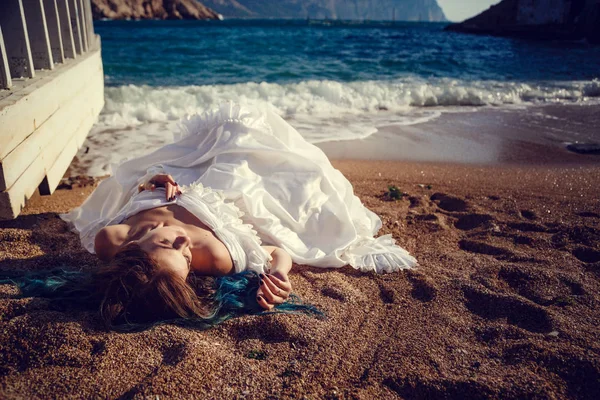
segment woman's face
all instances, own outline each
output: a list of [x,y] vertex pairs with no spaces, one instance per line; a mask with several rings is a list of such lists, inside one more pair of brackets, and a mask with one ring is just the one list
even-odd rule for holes
[[192,246],[191,241],[185,230],[181,227],[175,226],[164,226],[160,225],[146,232],[140,239],[136,241],[141,248],[159,265],[163,268],[167,268],[186,279],[190,271],[192,259],[192,255],[191,250]]

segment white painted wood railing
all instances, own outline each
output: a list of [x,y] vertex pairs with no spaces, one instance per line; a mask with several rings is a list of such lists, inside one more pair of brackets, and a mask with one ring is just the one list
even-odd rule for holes
[[63,63],[68,59],[73,59],[93,48],[95,41],[90,0],[0,0],[0,90],[11,88],[13,79],[20,78],[34,78],[36,70],[52,70],[56,63]]
[[64,175],[77,151],[81,147],[104,105],[104,79],[99,36],[94,33],[92,22],[91,0],[0,0],[0,219],[14,218],[19,215],[29,198],[37,192],[43,195],[52,193]]

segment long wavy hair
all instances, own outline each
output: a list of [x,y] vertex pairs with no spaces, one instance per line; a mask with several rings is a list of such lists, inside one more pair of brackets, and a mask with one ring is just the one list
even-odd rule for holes
[[[119,250],[108,264],[91,273],[61,269],[0,276],[0,283],[13,283],[18,286],[23,297],[46,297],[62,308],[78,308],[97,309],[107,329],[121,331],[135,331],[166,323],[172,323],[205,329],[231,318],[246,314],[268,314],[257,304],[256,297],[260,279],[257,273],[248,271],[229,276],[215,278],[191,274],[185,279],[169,270],[159,266],[139,245],[132,243]],[[302,302],[293,294],[286,303],[279,305],[271,312],[304,313],[322,316],[321,312],[313,306]]]

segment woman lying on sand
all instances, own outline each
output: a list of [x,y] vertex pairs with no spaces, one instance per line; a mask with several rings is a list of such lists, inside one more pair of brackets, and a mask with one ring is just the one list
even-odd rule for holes
[[110,327],[136,326],[163,321],[182,319],[210,325],[237,314],[273,309],[285,311],[304,310],[308,307],[289,300],[292,288],[288,275],[293,262],[318,267],[341,267],[348,264],[363,271],[390,272],[415,265],[416,261],[403,249],[395,245],[391,235],[372,238],[382,225],[380,219],[361,204],[347,179],[333,167],[322,151],[307,142],[287,123],[274,113],[251,110],[232,104],[224,104],[218,111],[201,116],[194,116],[182,122],[182,134],[169,144],[148,155],[127,161],[119,166],[111,177],[102,182],[83,205],[62,216],[80,236],[83,246],[107,263],[89,279],[103,320]]

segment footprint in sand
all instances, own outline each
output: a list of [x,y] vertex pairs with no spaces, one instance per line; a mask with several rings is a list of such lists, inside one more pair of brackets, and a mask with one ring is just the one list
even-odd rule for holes
[[455,227],[461,230],[472,230],[490,223],[493,219],[492,215],[484,214],[468,214],[460,217],[455,223]]
[[577,259],[585,263],[595,263],[600,261],[600,251],[595,249],[581,246],[581,247],[576,248],[571,252]]
[[398,298],[398,296],[396,292],[393,288],[389,286],[384,283],[378,283],[380,293],[379,294],[381,299],[385,304],[389,304],[397,302]]
[[308,339],[303,335],[307,332],[302,330],[297,326],[292,326],[292,324],[298,324],[298,321],[293,319],[287,320],[280,318],[276,315],[267,315],[263,317],[251,319],[242,323],[232,324],[228,326],[228,330],[230,337],[240,338],[242,340],[256,339],[263,343],[292,343],[296,346],[308,346]]
[[528,336],[518,327],[511,325],[499,326],[495,325],[493,326],[486,325],[486,326],[474,328],[475,337],[480,341],[487,344],[497,343],[501,341],[510,340],[519,340],[524,339]]
[[528,210],[521,210],[520,213],[523,218],[530,220],[535,220],[539,217],[537,215],[534,211]]
[[385,378],[382,382],[382,384],[397,394],[400,398],[415,399],[485,399],[494,398],[495,391],[491,387],[469,378],[450,378],[446,379],[436,378],[432,378],[424,374],[410,374],[407,376],[394,376]]
[[600,247],[600,230],[586,226],[577,226],[562,230],[552,236],[551,240],[554,247],[557,248],[563,248],[572,243],[573,244],[579,246],[586,246],[592,248],[596,248]]
[[439,216],[438,216],[434,214],[418,214],[413,216],[413,218],[418,221],[428,221],[437,222],[440,220]]
[[347,302],[347,298],[345,294],[340,290],[336,288],[330,287],[326,287],[321,289],[321,294],[325,296],[341,302],[343,303]]
[[[516,344],[505,349],[502,354],[502,361],[506,364],[514,366],[522,363],[528,365],[535,363],[539,369],[549,371],[557,382],[563,380],[571,397],[581,399],[598,399],[600,394],[600,366],[595,355],[582,354],[573,348],[551,348],[542,344],[529,342]],[[542,395],[538,393],[530,398],[550,398],[555,396]],[[539,377],[548,374],[540,371]]]
[[407,276],[413,288],[411,292],[411,296],[416,299],[422,302],[429,302],[435,299],[437,295],[438,291],[437,287],[433,280],[422,274],[413,271],[407,272]]
[[586,218],[595,218],[600,219],[600,214],[593,212],[589,212],[585,211],[583,212],[575,213],[579,216]]
[[515,255],[513,252],[507,249],[488,244],[483,242],[465,239],[459,241],[459,247],[463,250],[474,253],[481,254],[490,255],[498,257],[514,257]]
[[469,204],[464,200],[458,197],[452,196],[442,193],[437,192],[433,194],[430,199],[435,202],[440,209],[451,212],[463,212],[469,210]]
[[192,354],[194,353],[188,349],[189,345],[185,343],[180,342],[172,344],[161,349],[163,361],[163,364],[171,366],[176,366],[183,361],[187,354]]
[[552,331],[553,325],[552,320],[547,310],[533,303],[528,302],[515,296],[505,295],[491,292],[487,290],[469,286],[464,286],[463,290],[466,308],[474,314],[487,320],[506,320],[507,323],[521,328],[534,333],[546,333]]
[[534,223],[524,222],[515,222],[511,223],[506,224],[508,227],[519,231],[526,232],[548,232],[549,230],[548,228],[542,225]]
[[516,253],[506,248],[495,246],[481,241],[466,239],[464,239],[459,242],[460,249],[470,252],[478,254],[490,255],[498,260],[515,262],[534,263],[543,263],[544,260],[521,253]]
[[498,278],[508,284],[509,287],[519,295],[524,297],[540,305],[546,306],[550,305],[565,306],[575,304],[576,300],[576,296],[587,294],[581,283],[575,281],[568,277],[549,273],[539,269],[530,269],[520,266],[503,266],[498,273]]
[[409,208],[425,207],[426,204],[423,198],[423,197],[416,196],[413,196],[409,197],[409,199],[410,203]]
[[106,351],[106,342],[107,341],[103,340],[94,339],[90,341],[91,347],[90,355],[93,356],[99,356],[105,353]]
[[421,226],[427,228],[430,232],[434,232],[447,229],[448,227],[445,217],[441,215],[431,214],[409,214],[407,217],[408,223],[411,224],[415,221],[417,222],[421,222]]
[[512,238],[514,243],[518,245],[525,245],[530,246],[534,244],[535,240],[527,236],[519,235],[513,235]]

